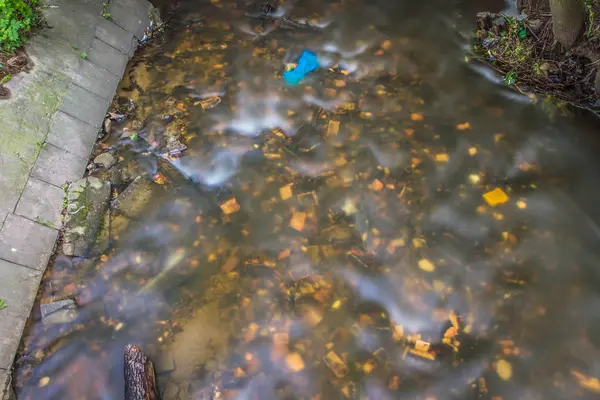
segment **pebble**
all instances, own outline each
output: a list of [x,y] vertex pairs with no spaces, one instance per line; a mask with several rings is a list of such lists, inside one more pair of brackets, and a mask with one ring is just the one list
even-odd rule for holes
[[112,154],[108,153],[103,153],[94,158],[94,163],[103,167],[108,168],[112,167],[116,162],[115,158]]

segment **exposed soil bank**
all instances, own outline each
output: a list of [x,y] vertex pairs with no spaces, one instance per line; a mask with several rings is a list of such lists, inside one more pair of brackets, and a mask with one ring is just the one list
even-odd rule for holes
[[593,0],[585,2],[587,19],[584,23],[581,32],[577,32],[575,43],[568,51],[561,46],[556,36],[548,0],[522,0],[517,3],[522,17],[513,17],[485,12],[477,14],[477,29],[474,47],[474,51],[505,76],[505,81],[524,93],[533,93],[551,97],[600,113],[600,2]]

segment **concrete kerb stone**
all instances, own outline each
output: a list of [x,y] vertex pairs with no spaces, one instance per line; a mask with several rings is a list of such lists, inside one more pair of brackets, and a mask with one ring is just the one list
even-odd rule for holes
[[112,20],[101,18],[102,2],[88,0],[42,0],[44,13],[49,24],[54,29],[48,29],[31,39],[25,48],[34,65],[33,71],[15,76],[6,86],[14,93],[11,100],[0,102],[0,118],[4,124],[0,134],[0,203],[0,298],[9,306],[0,311],[0,399],[8,400],[12,390],[5,392],[5,388],[9,388],[11,368],[26,321],[29,316],[42,275],[54,250],[61,222],[60,216],[64,198],[61,185],[81,179],[106,112],[129,60],[138,45],[134,37],[140,38],[149,24],[152,7],[146,0],[111,0],[109,10]]
[[12,378],[10,370],[0,369],[0,400],[16,400],[16,396],[12,388],[11,384]]
[[124,73],[129,59],[128,55],[113,47],[99,39],[95,38],[92,44],[88,57],[89,61],[108,71],[120,79]]

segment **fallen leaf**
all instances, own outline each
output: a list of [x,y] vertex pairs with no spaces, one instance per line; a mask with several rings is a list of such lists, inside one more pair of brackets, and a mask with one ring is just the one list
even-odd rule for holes
[[238,212],[240,210],[240,206],[237,202],[236,198],[235,197],[226,201],[220,205],[220,207],[224,213],[228,215],[231,214]]
[[372,372],[376,365],[374,361],[372,360],[367,361],[362,367],[362,369],[365,374],[369,374]]
[[324,358],[325,364],[334,372],[337,377],[344,377],[348,372],[348,368],[340,357],[334,352],[330,351]]
[[244,340],[247,342],[251,341],[256,338],[257,334],[259,330],[259,325],[253,322],[249,325],[247,330],[245,334],[244,335]]
[[327,137],[335,136],[337,135],[339,131],[340,123],[339,121],[331,120],[328,123],[326,135],[327,135]]
[[419,268],[427,272],[431,272],[435,271],[435,265],[429,260],[424,258],[420,260],[419,260],[418,264]]
[[458,334],[458,330],[456,327],[452,326],[448,328],[444,334],[444,338],[453,338],[457,336]]
[[229,272],[233,271],[237,266],[239,262],[239,258],[235,257],[237,256],[232,256],[228,258],[228,259],[225,263],[222,268],[223,271],[228,273]]
[[498,188],[484,194],[483,196],[486,201],[490,206],[494,206],[505,203],[509,200],[508,196],[502,189]]
[[292,217],[289,226],[298,231],[302,231],[304,228],[306,217],[306,213],[304,212],[296,212]]
[[39,387],[44,387],[48,385],[50,381],[50,378],[48,377],[42,377],[39,381]]
[[280,188],[280,196],[282,200],[286,200],[292,197],[293,193],[292,192],[292,184],[288,184]]
[[460,131],[464,131],[472,128],[469,122],[465,122],[465,123],[458,124],[456,127],[456,129]]
[[449,155],[444,153],[439,153],[441,154],[436,154],[435,159],[439,162],[448,162],[449,160]]
[[394,328],[393,334],[393,338],[396,342],[397,341],[401,340],[404,336],[404,329],[402,325],[395,325]]
[[415,350],[423,352],[428,352],[430,349],[431,344],[427,342],[420,340],[416,340],[414,348],[415,348]]
[[510,379],[512,375],[512,365],[508,362],[502,359],[497,362],[495,367],[497,373],[501,379],[506,381]]
[[219,97],[212,97],[201,101],[200,104],[201,105],[203,109],[208,109],[216,107],[217,105],[221,103],[221,98]]
[[600,393],[600,379],[593,377],[589,377],[577,371],[573,370],[571,372],[577,379],[579,383],[583,388],[587,389],[596,393]]
[[375,191],[379,191],[383,190],[384,186],[384,184],[380,181],[377,179],[375,179],[369,186],[370,189]]
[[278,257],[279,260],[282,260],[290,256],[291,252],[290,249],[286,249],[281,252]]
[[414,349],[409,349],[409,352],[414,355],[419,357],[431,360],[435,360],[435,354],[430,352],[421,351]]
[[304,369],[305,368],[305,364],[301,356],[297,353],[291,353],[286,356],[286,364],[290,370],[294,372],[298,372]]
[[412,113],[410,116],[411,120],[414,121],[423,121],[424,119],[424,117],[422,113]]

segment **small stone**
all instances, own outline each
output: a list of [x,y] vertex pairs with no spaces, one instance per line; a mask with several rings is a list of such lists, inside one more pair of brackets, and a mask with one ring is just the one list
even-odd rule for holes
[[173,382],[170,382],[165,385],[165,388],[162,397],[163,400],[179,400],[181,399],[180,394],[181,392],[181,388],[177,384]]
[[103,127],[106,134],[110,134],[111,132],[112,126],[112,122],[111,118],[106,118],[104,121]]
[[107,152],[108,153],[103,153],[94,158],[94,163],[108,169],[109,168],[113,166],[116,162],[116,161],[115,157],[111,154]]
[[77,317],[77,306],[73,300],[68,299],[40,305],[40,309],[42,317],[42,322],[45,324],[65,324],[73,322]]
[[204,367],[206,371],[212,372],[216,372],[218,368],[218,364],[216,360],[214,359],[209,359],[205,364],[205,366]]

